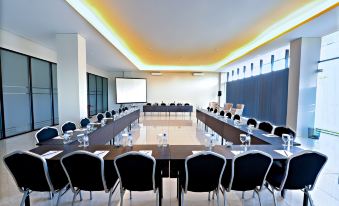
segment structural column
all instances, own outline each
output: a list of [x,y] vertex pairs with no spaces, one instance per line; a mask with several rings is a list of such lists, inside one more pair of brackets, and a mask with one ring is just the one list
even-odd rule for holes
[[60,125],[67,121],[71,121],[78,123],[80,119],[87,116],[87,93],[86,70],[86,41],[83,37],[78,34],[56,34],[57,46],[57,61],[58,97],[59,119]]
[[290,67],[289,71],[288,94],[287,117],[286,124],[297,132],[297,136],[308,137],[308,128],[314,128],[315,118],[316,93],[317,83],[317,75],[318,63],[320,56],[321,42],[321,38],[300,38],[290,42]]

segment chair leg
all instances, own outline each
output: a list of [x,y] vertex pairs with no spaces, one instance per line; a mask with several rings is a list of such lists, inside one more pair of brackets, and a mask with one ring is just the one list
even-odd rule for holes
[[132,198],[132,191],[130,191],[130,201]]
[[[259,191],[255,189],[254,191],[257,195],[258,196],[259,204],[261,206],[261,200]],[[253,194],[254,194],[254,193],[253,192]]]
[[310,194],[308,190],[306,188],[305,191],[304,191],[308,197],[309,202],[311,206],[314,206],[314,204]]
[[81,190],[79,190],[79,193],[80,201],[82,201],[82,197]]
[[210,198],[210,192],[208,192],[208,201],[212,200]]
[[25,205],[25,201],[28,195],[29,195],[29,191],[27,190],[25,190],[23,195],[22,200],[20,204],[20,206],[24,206]]
[[184,206],[184,191],[182,189],[181,194],[181,206]]
[[62,189],[60,189],[60,192],[59,190],[56,204],[56,206],[60,205],[59,204],[59,202],[62,195]]
[[275,192],[273,188],[272,189],[272,193],[274,202],[274,206],[277,206],[276,197],[275,196]]
[[212,198],[214,201],[215,192],[213,189],[212,194]]
[[161,198],[159,198],[159,196],[159,189],[156,189],[156,206],[159,206],[159,199],[160,199],[161,202]]
[[227,206],[227,200],[226,193],[226,189],[223,190],[224,202],[224,206]]
[[217,201],[217,205],[219,206],[219,190],[217,188],[216,193]]
[[109,195],[108,206],[111,206],[111,201],[114,190],[113,191],[114,186],[109,192]]
[[90,200],[92,200],[92,191],[90,191]]
[[73,194],[72,205],[73,206],[74,204],[74,202],[76,198],[78,192],[77,191]]
[[120,206],[123,206],[123,200],[125,191],[122,189],[121,188],[120,195]]

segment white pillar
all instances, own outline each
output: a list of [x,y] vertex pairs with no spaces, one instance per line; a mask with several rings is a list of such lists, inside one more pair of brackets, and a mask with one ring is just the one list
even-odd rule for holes
[[86,63],[86,40],[81,36],[77,34],[57,34],[56,38],[57,42],[57,58],[58,66],[57,70],[58,78],[58,99],[59,117],[59,121],[60,125],[67,121],[74,121],[77,125],[81,118],[87,117],[87,98]]
[[321,38],[300,38],[291,42],[290,47],[290,67],[289,71],[288,94],[287,117],[287,121],[286,125],[292,128],[297,132],[297,136],[306,137],[308,136],[308,128],[314,128],[315,116],[316,93],[317,81],[317,75],[318,63],[320,56]]

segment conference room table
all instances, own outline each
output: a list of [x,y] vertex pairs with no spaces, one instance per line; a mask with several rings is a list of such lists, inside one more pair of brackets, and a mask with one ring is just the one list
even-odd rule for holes
[[[29,151],[37,154],[42,155],[50,151],[63,151],[52,158],[46,160],[49,168],[51,178],[57,178],[56,181],[61,180],[60,178],[67,178],[60,163],[60,158],[71,152],[78,150],[85,150],[90,152],[94,152],[98,150],[103,151],[101,150],[109,151],[108,154],[103,157],[105,165],[105,174],[106,178],[112,178],[117,177],[117,174],[113,164],[114,160],[118,155],[131,151],[138,151],[147,150],[152,151],[152,155],[156,161],[156,172],[158,177],[162,177],[159,180],[159,191],[162,197],[163,192],[162,185],[162,178],[170,177],[179,179],[180,175],[185,175],[185,165],[184,167],[185,158],[193,154],[193,151],[212,151],[224,156],[227,160],[226,168],[224,175],[231,175],[231,161],[235,155],[244,151],[244,147],[238,145],[234,145],[230,147],[227,147],[223,145],[217,145],[210,148],[203,145],[170,145],[165,147],[156,145],[133,145],[132,147],[124,146],[118,147],[111,145],[90,145],[86,147],[80,147],[76,144],[66,145],[54,144],[56,145],[46,145],[40,146]],[[252,150],[258,150],[263,151],[271,155],[275,161],[285,160],[288,157],[282,154],[285,154],[278,151],[284,151],[283,145],[252,145],[247,148],[247,151]],[[293,146],[288,150],[293,154],[302,151],[301,148]],[[181,192],[181,187],[178,186],[178,194]],[[178,195],[179,203],[180,204],[180,195]],[[29,196],[27,201],[29,202]],[[161,201],[159,203],[161,206]]]
[[[131,129],[131,125],[134,121],[139,120],[140,114],[140,108],[132,111],[127,109],[127,113],[117,119],[113,119],[107,118],[107,123],[103,126],[99,123],[93,123],[96,129],[88,134],[89,140],[89,145],[103,145],[111,141],[117,135],[126,128]],[[40,142],[36,145],[64,145],[63,138],[60,136],[46,141]],[[87,131],[84,129],[78,129],[73,132],[73,134],[70,139],[72,139],[66,144],[77,144],[77,134],[83,134]]]
[[[205,124],[205,131],[209,127],[216,133],[222,137],[221,144],[225,141],[232,142],[233,144],[240,145],[241,143],[240,138],[240,134],[248,134],[248,126],[245,121],[239,124],[240,125],[235,125],[234,120],[229,119],[225,116],[221,116],[217,113],[209,112],[203,109],[196,109],[196,113],[197,123],[200,121]],[[282,139],[278,136],[266,132],[257,128],[253,128],[251,136],[251,145],[279,145],[283,144]],[[293,142],[294,146],[300,146],[300,143]]]
[[189,112],[191,116],[191,114],[193,111],[193,106],[191,105],[158,105],[160,106],[152,105],[144,105],[143,108],[144,115],[146,115],[147,112],[168,112],[170,116],[171,111],[172,112],[180,112],[184,113],[185,112]]

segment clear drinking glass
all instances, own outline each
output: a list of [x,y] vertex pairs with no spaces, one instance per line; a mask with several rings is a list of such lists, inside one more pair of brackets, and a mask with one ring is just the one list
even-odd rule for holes
[[69,134],[65,133],[63,136],[64,140],[63,143],[66,144],[69,142],[70,138]]
[[248,130],[248,134],[251,134],[249,135],[253,134],[254,125],[251,124],[247,126],[249,127],[247,128]]
[[84,139],[84,134],[78,134],[77,137],[78,142],[80,143],[79,146],[80,147],[84,146],[82,144],[84,140],[83,137]]
[[242,144],[241,146],[244,146],[244,144],[247,138],[247,135],[245,134],[240,134],[240,140]]
[[87,134],[83,136],[83,146],[85,147],[89,146],[89,138]]
[[132,147],[133,145],[133,138],[131,133],[128,134],[127,145],[128,147]]
[[286,134],[282,134],[282,136],[283,146],[287,146],[288,145],[288,141],[290,141],[290,135]]

